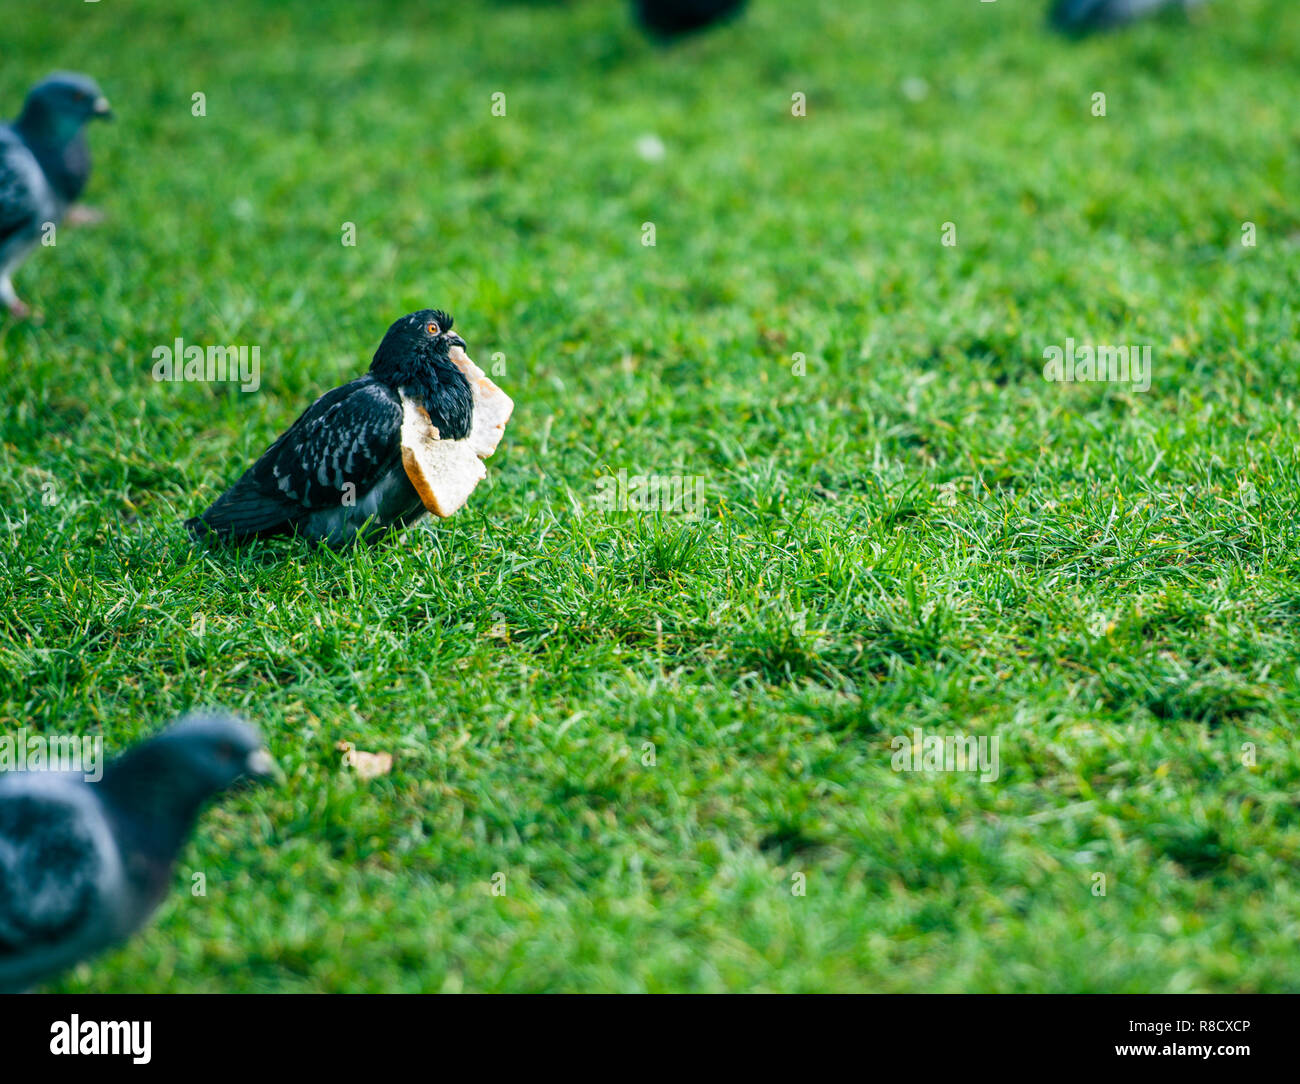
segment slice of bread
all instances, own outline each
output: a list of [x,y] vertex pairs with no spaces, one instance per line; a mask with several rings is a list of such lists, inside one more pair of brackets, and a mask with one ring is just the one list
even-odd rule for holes
[[470,383],[474,406],[471,432],[461,440],[442,440],[425,408],[402,393],[403,417],[401,436],[403,467],[426,508],[438,517],[448,517],[463,506],[479,482],[487,475],[482,461],[497,449],[513,409],[513,401],[458,347],[453,347],[451,358]]

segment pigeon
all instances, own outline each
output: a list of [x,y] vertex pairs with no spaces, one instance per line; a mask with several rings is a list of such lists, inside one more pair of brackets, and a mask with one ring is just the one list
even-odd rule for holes
[[203,804],[238,781],[271,779],[277,770],[253,728],[226,713],[194,713],[106,765],[98,782],[76,773],[29,770],[0,773],[0,992],[23,990],[125,938],[145,922],[165,896],[175,858],[191,832]]
[[1050,21],[1056,29],[1066,34],[1081,35],[1101,30],[1111,29],[1154,13],[1160,9],[1177,6],[1189,9],[1205,0],[1057,0],[1050,13]]
[[662,39],[669,40],[702,30],[737,14],[744,8],[746,0],[634,0],[636,15],[644,29]]
[[292,534],[339,549],[413,524],[430,511],[445,517],[460,508],[486,472],[480,461],[494,452],[514,404],[469,360],[464,339],[452,331],[453,317],[440,309],[424,309],[395,320],[375,352],[368,373],[318,398],[231,487],[200,515],[185,522],[196,539],[225,542]]
[[22,319],[31,311],[17,296],[10,278],[51,224],[57,225],[84,189],[92,166],[83,126],[92,119],[109,119],[113,116],[108,101],[92,78],[78,73],[60,72],[50,76],[30,90],[19,118],[10,125],[0,125],[0,299],[12,314]]

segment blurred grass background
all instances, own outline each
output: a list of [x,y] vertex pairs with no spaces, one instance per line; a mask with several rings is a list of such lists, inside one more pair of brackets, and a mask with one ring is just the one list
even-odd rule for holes
[[[1295,990],[1300,987],[1300,782],[1295,319],[1300,19],[1289,0],[1243,0],[1077,44],[1048,35],[1039,3],[754,2],[746,19],[668,50],[646,42],[617,2],[527,3],[1,3],[3,113],[51,68],[90,71],[112,99],[119,121],[90,131],[97,164],[86,199],[108,217],[37,252],[15,280],[44,323],[1,322],[0,726],[103,735],[114,750],[197,703],[225,703],[258,721],[290,777],[283,789],[240,796],[206,815],[158,921],[134,942],[59,981],[62,990]],[[517,414],[467,510],[392,543],[338,557],[286,541],[231,554],[193,549],[181,528],[319,393],[362,372],[389,321],[425,304],[449,308],[481,365],[500,352]],[[152,382],[152,349],[179,336],[191,344],[260,344],[262,388]],[[1042,351],[1067,340],[1153,346],[1153,387],[1045,383]],[[893,773],[890,739],[913,731],[999,737],[1001,777]],[[705,516],[597,509],[598,478],[619,472],[703,476]],[[392,774],[365,782],[340,765],[339,741],[396,756]],[[663,142],[660,162],[637,152],[646,135]]]

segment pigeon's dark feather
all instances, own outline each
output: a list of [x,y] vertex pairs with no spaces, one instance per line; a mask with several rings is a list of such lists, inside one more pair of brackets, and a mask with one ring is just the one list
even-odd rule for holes
[[402,408],[399,396],[370,375],[345,385],[336,399],[333,392],[318,401],[319,409],[311,408],[267,453],[275,485],[309,509],[338,505],[350,484],[354,493],[365,489],[399,457]]
[[355,500],[400,463],[402,407],[398,394],[369,374],[318,398],[227,492],[191,525],[200,534],[205,527],[222,535],[274,534],[291,532],[302,517],[314,511],[342,507],[346,497]]
[[252,535],[263,537],[291,533],[297,516],[301,514],[301,507],[281,497],[263,493],[255,479],[245,474],[204,513],[187,521],[186,526],[197,536],[201,537],[211,532],[220,537]]
[[0,959],[39,948],[42,943],[55,944],[84,927],[97,902],[102,857],[79,807],[32,795],[0,801]]
[[30,152],[18,140],[11,130],[0,127],[0,248],[14,235],[32,230],[36,225],[41,209],[41,203],[33,187],[41,183],[41,178],[33,175],[34,160]]

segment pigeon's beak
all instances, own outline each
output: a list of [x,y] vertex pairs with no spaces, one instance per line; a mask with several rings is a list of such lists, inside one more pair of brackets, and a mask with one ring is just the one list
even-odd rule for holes
[[458,335],[453,333],[447,336],[447,340],[449,347],[449,356],[454,360],[458,360],[467,359],[467,346],[464,340]]
[[101,119],[112,120],[114,116],[108,99],[104,96],[100,95],[93,104],[92,109],[93,115]]
[[258,781],[278,781],[282,778],[282,774],[276,762],[265,749],[257,749],[248,756],[245,767],[246,774],[252,779]]

